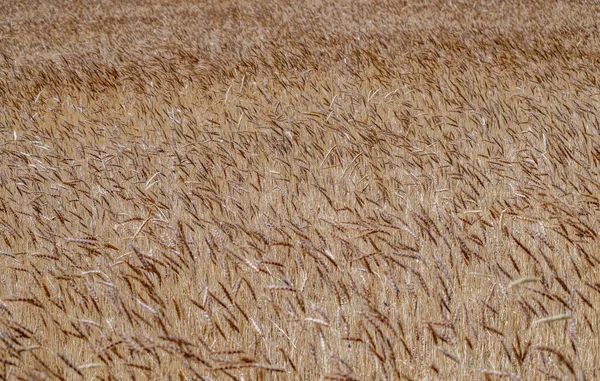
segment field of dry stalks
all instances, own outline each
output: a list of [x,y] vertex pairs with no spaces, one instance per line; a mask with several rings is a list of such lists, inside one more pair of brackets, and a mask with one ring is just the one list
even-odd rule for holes
[[12,380],[600,380],[600,55],[599,6],[581,1],[277,1],[55,1],[1,2],[0,47],[0,379]]

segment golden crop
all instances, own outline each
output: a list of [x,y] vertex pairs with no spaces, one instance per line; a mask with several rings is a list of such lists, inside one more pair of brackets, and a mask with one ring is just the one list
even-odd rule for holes
[[595,1],[353,1],[64,1],[1,2],[0,47],[0,378],[12,380],[480,380],[600,380],[600,77],[600,6]]

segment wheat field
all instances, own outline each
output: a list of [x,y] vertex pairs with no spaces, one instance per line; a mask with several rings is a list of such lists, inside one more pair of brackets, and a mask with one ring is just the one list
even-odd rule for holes
[[53,1],[1,2],[0,47],[0,378],[9,380],[600,380],[600,82],[600,5],[595,1],[444,0],[232,1]]

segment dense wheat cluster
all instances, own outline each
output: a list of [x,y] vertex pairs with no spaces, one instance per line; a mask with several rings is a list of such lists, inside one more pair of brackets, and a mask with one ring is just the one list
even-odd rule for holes
[[0,44],[0,378],[14,380],[480,380],[592,380],[600,378],[600,120],[600,6],[574,1],[277,1],[100,1],[1,2]]

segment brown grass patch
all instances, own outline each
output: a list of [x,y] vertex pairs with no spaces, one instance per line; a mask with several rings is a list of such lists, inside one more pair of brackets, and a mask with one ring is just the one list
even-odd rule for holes
[[599,379],[600,247],[598,237],[600,202],[599,47],[598,6],[583,2],[460,1],[198,2],[155,1],[3,3],[0,48],[0,377],[4,379],[356,380],[501,379]]

